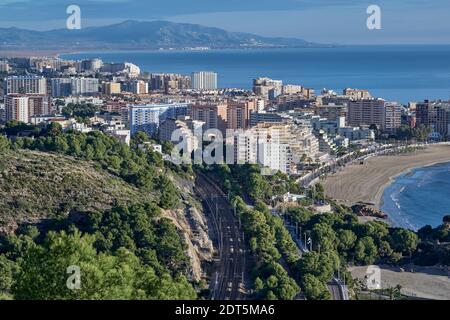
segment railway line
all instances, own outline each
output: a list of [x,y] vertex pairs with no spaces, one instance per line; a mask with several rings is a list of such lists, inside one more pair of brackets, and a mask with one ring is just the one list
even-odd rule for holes
[[245,299],[245,258],[246,250],[245,246],[244,235],[241,229],[238,217],[235,216],[234,209],[223,192],[212,180],[202,173],[197,174],[196,190],[203,202],[206,214],[215,236],[214,239],[216,250],[214,271],[211,277],[211,300],[240,300]]

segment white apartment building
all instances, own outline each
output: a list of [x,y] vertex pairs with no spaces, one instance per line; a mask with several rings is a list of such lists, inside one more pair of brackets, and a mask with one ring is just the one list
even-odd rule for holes
[[45,95],[47,92],[47,83],[45,77],[35,76],[13,76],[5,78],[5,82],[6,85],[5,90],[5,95],[14,94],[40,94]]
[[196,90],[215,90],[218,88],[217,73],[208,71],[201,71],[199,72],[193,72],[191,78],[192,88]]
[[138,66],[128,62],[124,62],[126,63],[109,63],[105,64],[101,67],[100,71],[106,73],[121,74],[125,74],[132,78],[135,78],[139,76],[141,72],[140,68]]
[[265,77],[261,78],[258,78],[253,80],[253,91],[256,95],[264,97],[266,99],[273,99],[275,98],[282,93],[283,87],[283,82],[280,80],[275,80]]
[[129,83],[130,88],[130,91],[134,94],[139,95],[144,94],[148,94],[149,90],[149,87],[148,82],[146,82],[142,80],[134,80]]
[[52,97],[57,97],[80,96],[88,96],[97,95],[99,92],[99,80],[95,78],[55,78],[51,80]]
[[10,67],[7,61],[0,61],[0,73],[8,73],[10,71]]
[[278,124],[262,123],[250,129],[237,134],[234,138],[234,155],[235,163],[257,163],[276,171],[279,171],[290,174],[296,173],[296,168],[304,153],[307,157],[316,158],[319,153],[319,141],[313,134],[311,129],[306,123],[292,124]]

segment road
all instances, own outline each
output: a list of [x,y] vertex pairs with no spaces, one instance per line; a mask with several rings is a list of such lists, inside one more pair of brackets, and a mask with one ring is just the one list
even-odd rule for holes
[[399,152],[408,147],[422,147],[426,144],[411,144],[407,145],[385,145],[381,147],[376,148],[364,149],[359,152],[352,152],[348,154],[336,159],[313,171],[308,173],[304,176],[299,178],[296,182],[303,187],[307,187],[311,185],[315,181],[319,178],[325,175],[334,173],[339,170],[343,168],[347,165],[355,161],[363,161],[371,157],[382,155],[386,155],[393,154]]
[[233,207],[229,202],[226,196],[216,184],[204,174],[197,173],[196,191],[203,201],[206,216],[214,234],[213,238],[215,243],[216,253],[215,270],[211,276],[211,300],[241,300],[245,299],[245,259],[246,251],[243,231],[240,226],[239,219],[235,215],[235,211]]
[[[348,289],[344,282],[336,277],[335,277],[328,283],[328,287],[333,298],[333,300],[349,300]],[[281,217],[285,223],[285,226],[290,233],[292,238],[295,242],[301,256],[302,254],[311,251],[307,248],[306,243],[303,243],[301,237],[299,237],[298,230],[296,230],[296,226],[289,221],[289,219],[284,219],[282,215]],[[280,215],[280,213],[273,209],[272,213],[276,215]]]

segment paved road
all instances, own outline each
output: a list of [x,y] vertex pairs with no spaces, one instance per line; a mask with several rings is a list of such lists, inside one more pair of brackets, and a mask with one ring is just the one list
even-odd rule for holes
[[[347,287],[339,278],[334,278],[328,283],[328,287],[333,298],[333,300],[349,300],[348,291]],[[295,225],[291,224],[288,220],[286,220],[281,217],[285,223],[285,226],[290,233],[292,238],[296,243],[300,255],[304,253],[309,252],[309,250],[305,244],[300,237],[298,237]],[[274,210],[272,214],[279,215],[279,213]]]
[[213,230],[215,237],[216,257],[215,270],[211,276],[211,300],[240,300],[245,299],[245,253],[246,255],[244,236],[238,219],[234,214],[234,208],[228,201],[227,197],[213,181],[203,174],[199,173],[197,179],[196,188],[199,195],[203,201],[205,210]]

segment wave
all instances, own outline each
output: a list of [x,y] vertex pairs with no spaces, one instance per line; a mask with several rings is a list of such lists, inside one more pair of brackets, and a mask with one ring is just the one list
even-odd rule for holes
[[396,178],[393,182],[384,192],[381,210],[387,213],[394,226],[416,230],[425,225],[432,225],[434,228],[442,223],[442,217],[446,215],[450,210],[450,197],[448,196],[450,192],[450,163],[421,168],[413,170],[413,175],[402,175]]

